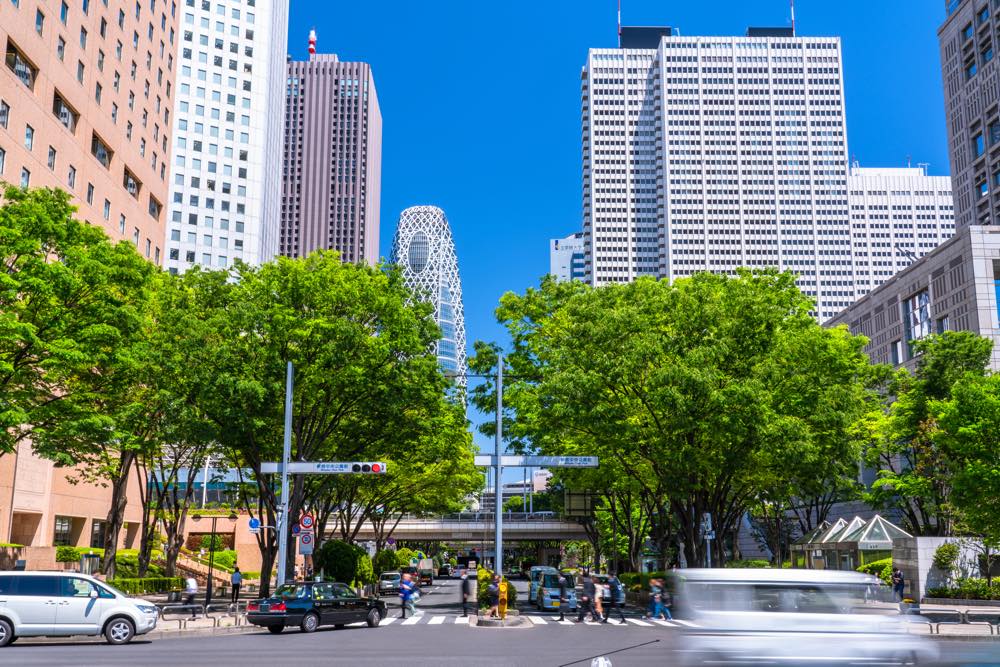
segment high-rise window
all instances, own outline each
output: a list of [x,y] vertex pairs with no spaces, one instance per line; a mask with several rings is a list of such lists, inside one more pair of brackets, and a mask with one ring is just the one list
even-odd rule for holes
[[931,334],[930,302],[928,290],[924,289],[907,299],[903,303],[903,316],[906,340],[909,347],[910,358],[914,353],[913,342],[920,340]]
[[30,185],[30,171],[26,168],[22,168],[20,184],[22,188],[28,188]]
[[54,523],[53,546],[67,546],[72,545],[72,518],[57,516]]
[[92,521],[92,527],[90,539],[90,548],[104,548],[107,531],[107,521],[95,520]]
[[984,138],[982,133],[978,133],[973,137],[972,141],[973,157],[977,158],[983,155],[985,148]]
[[33,146],[34,130],[32,126],[26,124],[25,131],[24,145],[27,150],[32,150]]
[[40,10],[36,10],[35,29],[39,35],[43,35],[45,17],[44,13]]
[[7,128],[9,120],[10,108],[8,104],[4,101],[0,99],[0,127]]
[[49,169],[54,170],[56,165],[57,152],[55,148],[49,145],[47,161],[47,165]]

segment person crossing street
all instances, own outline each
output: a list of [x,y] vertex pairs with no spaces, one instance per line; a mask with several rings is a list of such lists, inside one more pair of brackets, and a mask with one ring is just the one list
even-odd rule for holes
[[617,610],[620,618],[620,624],[625,624],[626,621],[622,610],[624,606],[625,598],[624,588],[614,572],[611,574],[607,581],[607,585],[609,592],[609,599],[605,607],[604,612],[603,623],[607,623],[613,610]]
[[462,616],[467,618],[469,605],[475,612],[474,583],[472,577],[467,570],[462,570],[461,578],[460,591],[462,606]]
[[597,590],[588,570],[584,570],[583,577],[582,591],[578,608],[577,623],[583,622],[585,615],[589,613],[593,621],[598,622],[601,620],[597,615],[594,605],[594,598],[597,593]]
[[564,574],[560,572],[558,577],[559,597],[559,610],[560,612],[559,621],[565,621],[565,610],[569,602],[568,591],[568,582]]

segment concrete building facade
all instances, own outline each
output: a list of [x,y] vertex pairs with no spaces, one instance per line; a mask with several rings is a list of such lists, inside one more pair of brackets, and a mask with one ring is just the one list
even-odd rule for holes
[[168,223],[164,244],[167,249],[166,269],[175,274],[197,264],[207,268],[225,268],[238,258],[252,265],[267,261],[277,255],[280,218],[281,174],[275,167],[282,159],[284,97],[286,72],[288,0],[237,0],[206,2],[186,0],[180,11],[182,35],[176,75],[177,113],[174,122],[174,152]]
[[586,260],[583,233],[578,232],[561,239],[551,239],[549,252],[550,260],[549,273],[555,276],[558,281],[585,280],[586,276]]
[[1000,35],[1000,6],[987,0],[945,0],[946,19],[938,30],[949,149],[957,226],[1000,223],[1000,117],[998,83],[999,70],[994,55]]
[[863,168],[855,166],[851,168],[848,180],[853,262],[857,297],[863,296],[917,259],[929,253],[953,235],[955,229],[950,177],[946,176],[928,176],[924,168]]
[[311,53],[308,61],[289,61],[287,69],[285,132],[281,213],[280,254],[298,258],[320,248],[338,250],[344,261],[377,264],[379,256],[380,193],[382,122],[371,66],[366,63],[340,61],[336,55]]
[[10,0],[0,3],[0,41],[5,53],[5,64],[0,69],[0,180],[28,187],[58,187],[72,194],[80,218],[102,227],[112,238],[132,241],[143,256],[161,265],[173,119],[175,54],[177,47],[177,4],[168,0],[147,1],[133,5],[87,0],[69,3],[58,0]]
[[1000,227],[973,225],[963,228],[932,253],[919,259],[829,321],[828,325],[846,325],[852,333],[865,335],[870,341],[865,351],[873,363],[888,363],[914,370],[917,362],[911,342],[946,330],[971,331],[993,340],[995,345],[989,367],[1000,371],[1000,327],[997,290],[1000,286]]

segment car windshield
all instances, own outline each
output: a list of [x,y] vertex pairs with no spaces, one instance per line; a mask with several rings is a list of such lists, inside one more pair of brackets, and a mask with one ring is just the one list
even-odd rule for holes
[[308,597],[305,584],[286,584],[277,588],[274,596],[282,599],[296,599]]
[[384,574],[381,576],[382,580],[389,581],[395,581],[400,579],[400,575],[398,574]]
[[865,587],[857,585],[795,583],[696,582],[688,582],[683,593],[692,607],[704,611],[811,613],[838,614],[847,613],[855,606],[863,606]]
[[[545,574],[543,584],[544,588],[559,588],[559,574]],[[573,588],[575,584],[573,575],[564,575],[566,579],[566,584],[567,588]]]

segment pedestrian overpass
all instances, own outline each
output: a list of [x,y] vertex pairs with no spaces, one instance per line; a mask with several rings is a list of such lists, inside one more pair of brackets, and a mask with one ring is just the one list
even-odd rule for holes
[[[391,536],[395,541],[493,542],[495,521],[493,512],[465,512],[433,518],[405,517],[400,520]],[[511,512],[503,514],[503,535],[505,541],[586,540],[587,536],[582,524],[562,519],[552,513],[523,513]],[[365,521],[355,539],[360,541],[375,540],[377,535],[370,523]],[[331,529],[330,538],[337,538]]]

